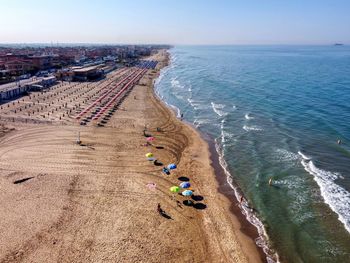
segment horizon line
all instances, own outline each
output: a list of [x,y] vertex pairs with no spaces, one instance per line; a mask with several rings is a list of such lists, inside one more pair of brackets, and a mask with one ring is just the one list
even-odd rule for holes
[[163,45],[174,46],[326,46],[338,44],[345,45],[349,45],[349,43],[340,42],[326,43],[254,43],[256,44],[250,43],[229,43],[215,44],[207,43],[209,44],[201,43],[203,44],[193,43],[184,44],[154,43],[111,43],[105,42],[107,43],[101,42],[0,42],[0,46],[9,45],[46,45],[50,46],[69,45],[105,45],[114,46],[118,45],[123,46],[131,45],[140,46],[159,46]]

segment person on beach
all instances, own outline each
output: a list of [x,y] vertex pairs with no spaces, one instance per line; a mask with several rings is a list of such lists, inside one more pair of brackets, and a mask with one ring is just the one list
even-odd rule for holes
[[183,113],[181,113],[181,118],[180,118],[182,122],[183,118]]
[[161,206],[159,202],[157,206],[157,210],[160,214],[162,211]]

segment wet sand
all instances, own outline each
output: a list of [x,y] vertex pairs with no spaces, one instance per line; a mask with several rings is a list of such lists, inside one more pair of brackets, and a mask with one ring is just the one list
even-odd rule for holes
[[[155,97],[152,84],[160,69],[167,64],[167,54],[163,51],[153,56],[159,63],[156,70],[149,70],[132,90],[102,127],[97,127],[96,123],[81,127],[74,116],[88,105],[101,90],[119,80],[121,73],[117,71],[108,75],[106,81],[90,83],[63,83],[48,92],[40,94],[39,102],[33,103],[38,97],[23,97],[0,110],[1,121],[8,129],[1,129],[0,142],[0,216],[0,262],[261,262],[261,256],[252,239],[241,231],[242,223],[230,211],[231,202],[228,197],[219,192],[219,186],[211,163],[208,145],[193,128],[179,121],[169,109]],[[185,206],[182,201],[190,199],[170,192],[168,188],[188,179],[195,194],[194,206]],[[169,175],[162,174],[162,168],[147,160],[145,154],[150,151],[162,164],[176,163],[178,168]],[[146,125],[146,135],[153,135],[155,139],[150,146],[144,146],[146,139],[144,131]],[[165,218],[156,211],[158,202],[166,214]],[[76,144],[78,131],[82,144]],[[148,187],[149,183],[156,184],[155,189]],[[27,111],[30,107],[30,117]]]

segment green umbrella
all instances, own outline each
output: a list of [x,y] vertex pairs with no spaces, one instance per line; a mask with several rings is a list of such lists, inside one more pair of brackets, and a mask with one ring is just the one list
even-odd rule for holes
[[171,188],[170,186],[170,191],[173,193],[178,193],[180,191],[180,187],[176,186],[172,186]]

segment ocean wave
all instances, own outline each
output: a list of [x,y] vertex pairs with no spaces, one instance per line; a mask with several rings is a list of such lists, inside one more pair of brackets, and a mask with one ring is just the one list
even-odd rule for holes
[[179,108],[174,105],[169,103],[165,100],[163,95],[161,93],[159,85],[160,82],[166,73],[168,69],[167,70],[167,67],[161,70],[160,74],[156,80],[154,82],[155,92],[156,96],[164,102],[167,106],[175,111],[177,117],[179,118],[181,117],[181,113]]
[[250,113],[246,113],[245,115],[245,119],[248,120],[254,119],[255,118],[251,116]]
[[232,175],[228,169],[228,166],[225,160],[224,151],[220,147],[216,140],[215,143],[215,148],[218,154],[219,158],[219,164],[223,169],[227,179],[227,183],[230,185],[234,192],[236,199],[240,204],[239,205],[241,212],[250,223],[255,226],[258,232],[259,237],[255,239],[256,245],[262,248],[266,256],[267,263],[274,263],[279,262],[279,258],[278,254],[273,251],[269,246],[268,237],[267,233],[263,224],[256,215],[252,208],[249,205],[248,201],[244,197],[239,191],[237,187],[234,184]]
[[184,87],[185,86],[181,85],[179,80],[177,80],[176,76],[175,78],[171,78],[171,81],[170,82],[172,87],[178,89],[183,89]]
[[187,99],[187,100],[192,107],[194,108],[195,106],[194,100],[190,98]]
[[232,139],[234,136],[234,134],[226,131],[224,129],[224,125],[226,121],[225,119],[222,119],[220,123],[221,135],[220,135],[222,147],[226,147],[227,139]]
[[194,100],[190,98],[187,99],[187,100],[194,110],[203,110],[208,109],[208,106],[205,104],[201,104],[201,103]]
[[234,138],[235,134],[227,132],[222,130],[221,133],[221,142],[222,142],[224,147],[226,147],[226,144],[224,144],[228,142],[228,139],[230,139]]
[[289,151],[285,149],[284,149],[279,148],[275,149],[276,156],[275,157],[278,161],[285,162],[290,162],[295,161],[299,159],[299,155]]
[[211,123],[211,120],[207,119],[196,119],[193,121],[193,125],[197,128],[204,124],[208,124]]
[[211,102],[211,105],[213,110],[218,116],[222,117],[227,115],[228,113],[222,110],[226,107],[225,106],[224,104],[217,104],[213,102]]
[[311,160],[311,157],[309,157],[304,154],[300,151],[298,151],[298,154],[303,158],[301,159],[307,160]]
[[308,173],[312,175],[314,179],[320,188],[321,194],[326,204],[338,215],[338,219],[344,224],[346,230],[350,233],[350,193],[340,186],[334,182],[341,174],[332,172],[321,169],[315,166],[314,162],[309,158],[300,152],[299,153],[302,158],[301,162],[304,168]]
[[250,126],[244,125],[242,128],[247,131],[263,131],[263,129],[257,126]]

